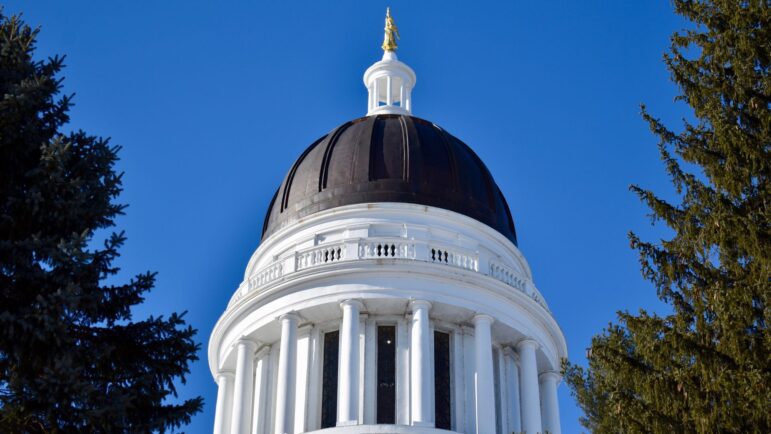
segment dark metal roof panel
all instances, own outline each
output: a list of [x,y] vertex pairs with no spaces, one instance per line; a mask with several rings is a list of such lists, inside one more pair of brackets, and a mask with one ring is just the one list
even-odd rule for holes
[[504,197],[481,159],[464,143],[432,123],[415,117],[399,115],[379,115],[361,118],[345,123],[311,145],[293,165],[272,201],[263,226],[263,238],[298,219],[326,209],[360,203],[389,202],[403,202],[439,207],[466,215],[492,227],[516,244],[516,235],[510,211]]

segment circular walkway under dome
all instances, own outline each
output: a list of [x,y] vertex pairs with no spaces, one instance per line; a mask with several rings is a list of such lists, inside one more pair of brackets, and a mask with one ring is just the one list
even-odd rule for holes
[[364,203],[397,202],[425,205],[449,210],[468,216],[493,228],[516,244],[515,228],[506,200],[483,162],[466,144],[431,122],[407,115],[393,114],[381,114],[361,118],[347,122],[321,138],[304,151],[294,164],[275,194],[264,222],[263,238],[313,213],[340,206]]
[[247,264],[244,276],[211,334],[208,349],[209,366],[218,386],[214,426],[214,434],[460,434],[560,433],[557,392],[562,358],[568,357],[564,336],[535,284],[529,265],[517,246],[513,221],[506,200],[484,164],[468,146],[435,124],[412,116],[412,93],[416,74],[396,57],[397,29],[388,13],[382,58],[365,71],[364,84],[368,91],[367,116],[345,123],[311,145],[297,160],[275,194],[265,219],[262,241]]

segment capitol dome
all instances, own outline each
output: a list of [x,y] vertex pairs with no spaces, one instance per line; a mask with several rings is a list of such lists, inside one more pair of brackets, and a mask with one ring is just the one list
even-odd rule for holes
[[305,150],[293,165],[274,196],[263,225],[263,238],[313,213],[340,206],[364,203],[397,202],[431,206],[453,211],[470,217],[489,226],[502,234],[516,245],[516,235],[510,211],[505,199],[483,162],[466,144],[431,122],[411,116],[398,114],[378,114],[346,122],[318,140]]
[[565,338],[536,284],[526,259],[518,247],[513,220],[504,196],[482,161],[467,145],[433,123],[413,116],[412,90],[417,80],[414,71],[395,56],[397,28],[387,13],[382,58],[367,69],[363,77],[368,96],[366,116],[344,123],[309,146],[298,158],[275,193],[264,220],[262,240],[246,266],[243,277],[214,328],[208,346],[209,367],[218,385],[214,425],[214,434],[478,434],[543,433],[560,434],[558,390],[562,360],[568,356]]

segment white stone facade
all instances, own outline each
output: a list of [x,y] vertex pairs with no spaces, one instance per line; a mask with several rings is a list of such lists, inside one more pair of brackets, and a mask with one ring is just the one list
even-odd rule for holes
[[[361,433],[446,433],[436,427],[434,331],[449,333],[449,360],[451,432],[472,434],[560,432],[557,392],[561,359],[568,356],[564,337],[535,285],[526,260],[513,243],[490,227],[455,212],[420,205],[397,203],[375,203],[345,206],[322,211],[286,226],[263,241],[249,262],[243,280],[212,333],[208,349],[210,369],[219,386],[214,432],[218,434]],[[378,424],[378,330],[380,326],[395,326],[395,423]],[[335,427],[322,429],[324,335],[335,330],[339,333]]]

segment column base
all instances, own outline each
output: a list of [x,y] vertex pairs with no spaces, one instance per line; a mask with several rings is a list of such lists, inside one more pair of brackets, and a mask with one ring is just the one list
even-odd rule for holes
[[411,425],[411,426],[420,427],[433,428],[435,427],[435,423],[433,422],[417,421],[413,421]]
[[358,425],[358,421],[356,420],[352,420],[350,421],[337,421],[335,426],[340,427],[353,426]]

